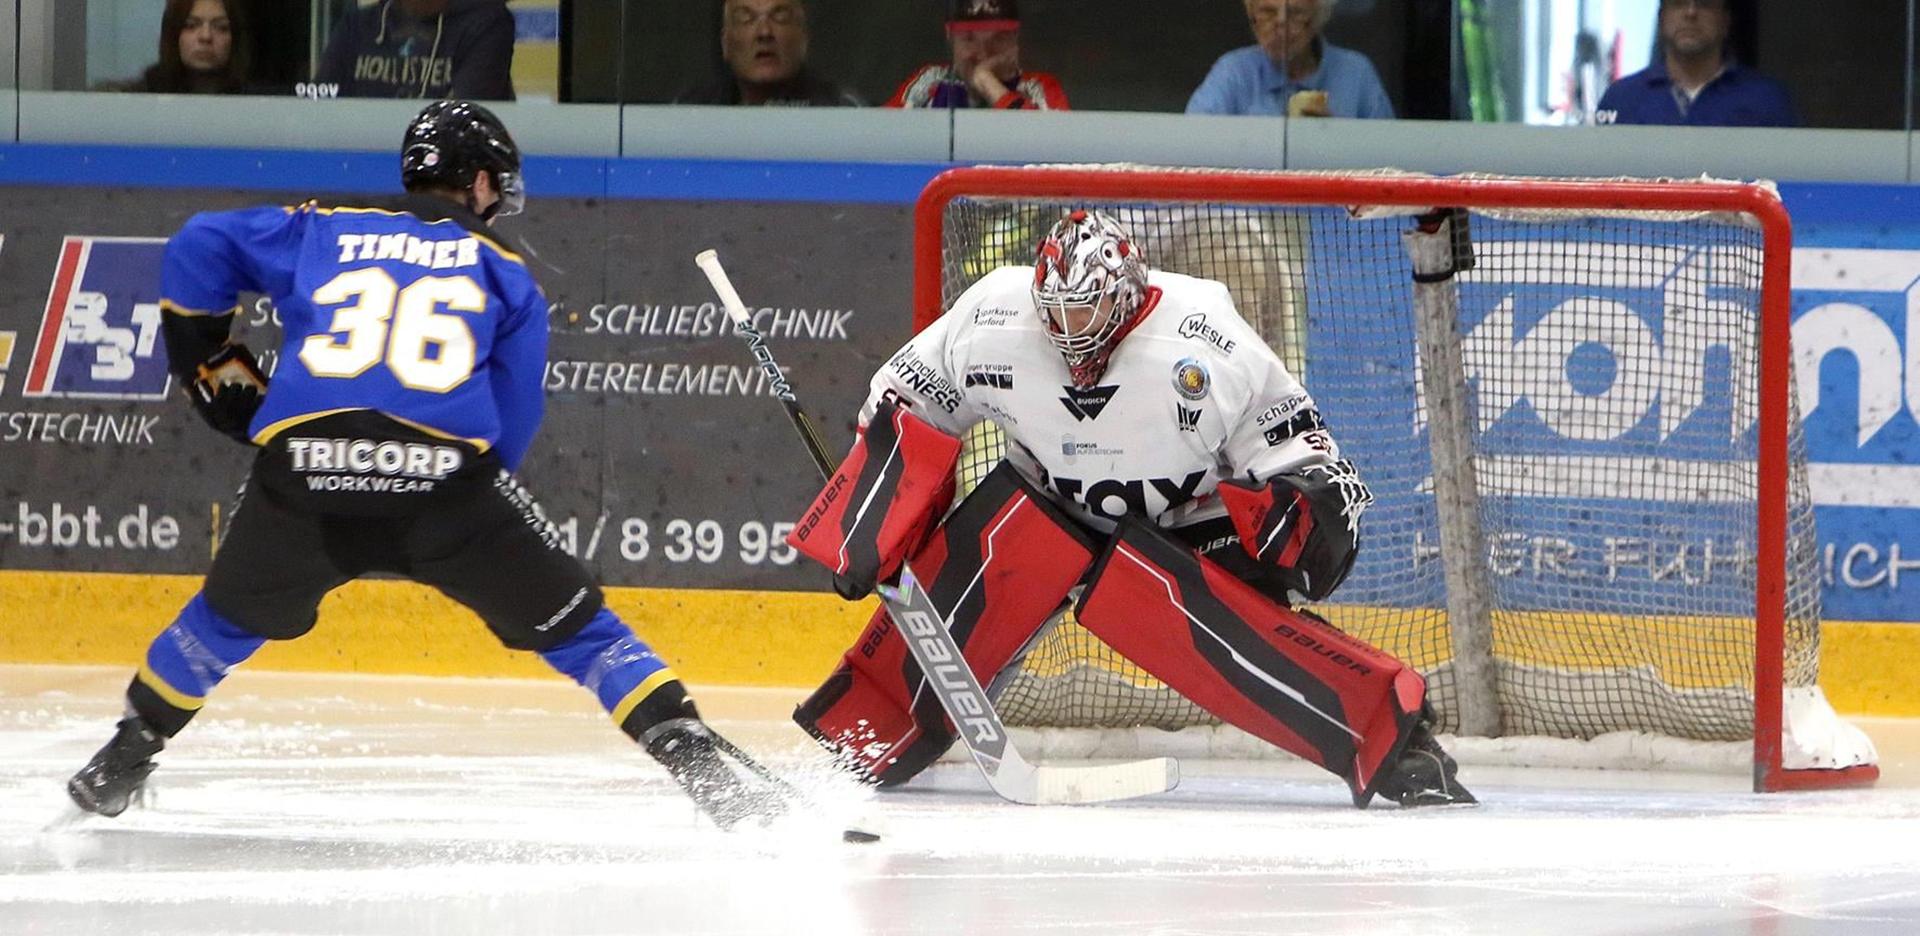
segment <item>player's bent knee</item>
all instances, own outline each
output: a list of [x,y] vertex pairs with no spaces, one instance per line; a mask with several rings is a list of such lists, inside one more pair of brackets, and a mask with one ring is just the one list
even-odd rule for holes
[[202,706],[206,698],[232,668],[250,657],[266,640],[226,618],[210,607],[204,594],[197,594],[183,609],[177,618],[152,641],[142,664],[128,688],[128,702],[147,723],[168,738],[178,733]]
[[216,576],[209,576],[202,590],[208,608],[239,629],[267,640],[294,640],[306,635],[315,627],[320,594],[302,595],[248,591]]
[[538,652],[553,667],[592,692],[624,732],[638,740],[650,727],[670,719],[684,717],[694,713],[684,687],[668,665],[609,609],[601,605],[572,635]]
[[[951,632],[976,675],[986,684],[1009,664],[1047,622],[1092,561],[1094,540],[1081,528],[1004,463],[988,475],[909,561],[936,607],[949,614]],[[873,618],[832,676],[795,711],[795,721],[858,773],[884,785],[902,783],[936,760],[952,743],[956,735],[933,693],[920,691],[925,681],[884,607]]]
[[1284,607],[1155,527],[1127,518],[1096,563],[1077,609],[1079,623],[1116,651],[1214,716],[1346,778],[1358,806],[1375,795],[1383,764],[1391,764],[1420,718],[1425,692],[1424,678],[1400,660],[1344,633],[1316,616]]

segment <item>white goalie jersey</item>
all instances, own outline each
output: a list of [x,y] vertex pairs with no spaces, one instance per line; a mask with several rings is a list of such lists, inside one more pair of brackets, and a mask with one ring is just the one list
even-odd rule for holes
[[1168,528],[1224,514],[1213,494],[1222,479],[1264,480],[1283,472],[1331,462],[1341,457],[1309,394],[1236,310],[1226,287],[1219,282],[1154,270],[1138,325],[1119,342],[1097,387],[1074,389],[1066,365],[1049,339],[1031,296],[1032,267],[1012,266],[994,270],[970,287],[945,315],[899,350],[875,376],[860,418],[863,425],[881,399],[891,394],[928,423],[957,436],[981,420],[994,420],[1008,436],[1008,461],[1073,514],[1103,531],[1128,512]]

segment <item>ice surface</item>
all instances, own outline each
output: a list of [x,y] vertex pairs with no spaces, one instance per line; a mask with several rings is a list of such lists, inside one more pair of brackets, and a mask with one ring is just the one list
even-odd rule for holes
[[[785,716],[799,691],[700,692],[703,705],[726,733],[796,779],[818,799],[804,813],[767,830],[728,835],[708,827],[659,769],[614,730],[583,692],[564,683],[236,674],[163,756],[148,809],[45,832],[66,807],[60,785],[109,735],[128,673],[90,668],[0,667],[0,933],[295,934],[344,933],[907,933],[1404,934],[1920,934],[1920,786],[1911,767],[1914,725],[1870,722],[1888,771],[1877,790],[1763,796],[1744,792],[1745,777],[1491,770],[1462,772],[1484,806],[1436,811],[1352,810],[1340,785],[1302,765],[1183,761],[1183,786],[1167,796],[1098,807],[1024,808],[995,800],[968,764],[941,764],[906,789],[876,796],[827,775]],[[886,838],[870,846],[840,843],[839,830],[852,821],[877,822]]]

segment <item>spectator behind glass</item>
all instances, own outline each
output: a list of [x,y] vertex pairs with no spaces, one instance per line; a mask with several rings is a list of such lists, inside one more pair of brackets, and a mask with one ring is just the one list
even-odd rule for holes
[[400,98],[456,98],[472,100],[513,100],[511,71],[516,25],[503,0],[383,0],[375,5],[354,10],[335,25],[314,82],[341,97]]
[[710,83],[682,93],[674,103],[720,105],[859,106],[864,102],[810,71],[807,66],[810,39],[805,9],[800,0],[725,0],[720,40],[727,73]]
[[1736,63],[1726,47],[1733,21],[1727,0],[1662,0],[1659,15],[1659,40],[1651,66],[1612,83],[1602,96],[1595,113],[1595,123],[1770,127],[1798,127],[1798,120],[1784,86]]
[[158,62],[120,90],[151,93],[197,93],[230,94],[246,93],[249,79],[249,49],[239,6],[224,0],[168,0],[162,14]]
[[1068,109],[1066,94],[1052,74],[1022,71],[1019,64],[1019,19],[1015,0],[950,0],[946,28],[952,52],[952,63],[927,65],[910,77],[887,103],[886,107],[931,108],[991,107],[1001,109]]
[[1364,54],[1328,43],[1320,36],[1338,0],[1243,0],[1256,43],[1223,54],[1191,96],[1186,109],[1188,113],[1235,115],[1308,116],[1393,119],[1393,107],[1373,66]]

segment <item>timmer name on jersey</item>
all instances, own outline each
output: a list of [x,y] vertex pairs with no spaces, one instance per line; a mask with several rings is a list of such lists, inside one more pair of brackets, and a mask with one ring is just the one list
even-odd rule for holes
[[1028,268],[1005,267],[983,276],[954,303],[950,312],[916,336],[875,375],[861,418],[864,423],[887,396],[909,404],[918,417],[955,436],[984,419],[997,421],[1009,438],[1009,461],[1083,520],[1104,531],[1127,512],[1173,527],[1223,513],[1212,495],[1222,479],[1259,480],[1340,459],[1339,449],[1307,391],[1238,313],[1224,284],[1160,270],[1150,271],[1140,322],[1117,345],[1097,386],[1076,390],[1059,353],[1048,342],[1030,295],[1034,276]]
[[354,410],[376,412],[435,437],[467,443],[477,452],[495,451],[504,468],[517,468],[540,423],[543,399],[540,381],[547,353],[546,300],[520,257],[484,234],[478,218],[435,196],[413,195],[392,205],[333,207],[312,203],[290,208],[263,207],[197,215],[174,237],[162,278],[165,307],[177,315],[222,316],[233,310],[242,289],[261,288],[272,298],[285,331],[273,385],[248,428],[254,442],[267,446],[294,426]]

